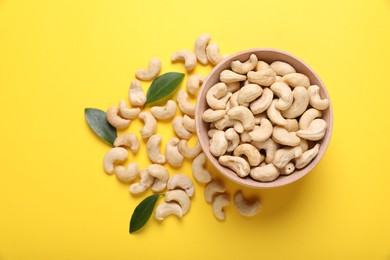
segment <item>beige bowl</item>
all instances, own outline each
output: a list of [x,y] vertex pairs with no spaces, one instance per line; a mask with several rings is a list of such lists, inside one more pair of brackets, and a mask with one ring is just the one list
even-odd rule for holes
[[201,90],[197,99],[195,118],[196,122],[196,129],[199,141],[205,154],[214,167],[223,175],[229,179],[237,183],[248,187],[257,188],[266,188],[282,186],[293,182],[301,178],[311,171],[319,162],[323,156],[329,143],[332,132],[333,122],[333,113],[331,103],[328,109],[323,111],[323,119],[328,123],[328,128],[324,138],[319,141],[320,147],[318,155],[304,168],[296,171],[290,175],[284,176],[280,176],[275,180],[271,182],[260,182],[255,180],[250,177],[243,178],[239,177],[236,173],[220,164],[217,159],[210,153],[209,144],[209,138],[207,133],[209,129],[209,124],[202,121],[202,114],[208,107],[206,100],[206,94],[210,87],[211,87],[219,81],[219,76],[222,71],[229,68],[232,61],[239,60],[242,62],[248,60],[251,54],[256,54],[258,59],[270,63],[277,60],[286,62],[293,66],[297,71],[309,77],[311,83],[320,86],[320,95],[330,100],[329,95],[323,83],[317,74],[304,62],[298,58],[284,51],[273,49],[265,49],[260,48],[256,49],[251,49],[236,53],[230,56],[220,63],[213,69],[204,82]]

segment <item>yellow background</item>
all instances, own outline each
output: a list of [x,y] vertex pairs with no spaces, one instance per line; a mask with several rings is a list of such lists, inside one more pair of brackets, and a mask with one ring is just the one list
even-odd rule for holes
[[[390,259],[390,223],[389,118],[390,0],[270,1],[145,1],[123,0],[110,1],[78,0],[57,1],[49,0],[0,0],[0,137],[0,259],[314,259]],[[135,207],[147,194],[136,199],[128,193],[128,187],[102,171],[102,159],[109,147],[91,132],[84,119],[84,107],[95,107],[105,110],[127,96],[128,87],[136,69],[145,67],[152,56],[161,57],[164,71],[184,71],[182,64],[171,65],[170,56],[175,50],[183,48],[192,49],[195,38],[203,32],[209,32],[225,54],[254,47],[271,47],[286,50],[303,59],[315,69],[326,85],[331,96],[335,120],[331,143],[321,163],[306,178],[285,187],[269,190],[243,190],[246,196],[259,196],[263,204],[262,212],[252,219],[242,218],[232,205],[226,209],[227,220],[221,223],[214,218],[210,206],[203,199],[203,186],[196,184],[196,195],[193,199],[190,212],[181,220],[171,216],[160,224],[152,218],[141,232],[129,235],[128,230],[129,219]],[[173,133],[168,123],[158,125],[158,132],[164,135],[164,145]],[[144,168],[149,164],[143,145],[136,159]],[[242,188],[223,178],[230,195]],[[188,160],[180,170],[170,170],[171,174],[181,172],[192,176]],[[128,130],[136,133],[142,124],[137,119]],[[207,74],[212,68],[198,65],[195,72]],[[143,83],[145,92],[150,83]]]

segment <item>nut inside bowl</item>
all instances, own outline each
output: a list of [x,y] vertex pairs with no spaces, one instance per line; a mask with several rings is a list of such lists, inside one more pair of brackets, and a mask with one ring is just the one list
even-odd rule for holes
[[[323,83],[317,74],[304,62],[291,54],[281,50],[265,48],[257,48],[239,52],[230,56],[218,64],[210,73],[204,82],[197,99],[195,116],[196,124],[196,129],[199,141],[205,154],[214,167],[222,174],[231,180],[237,183],[248,187],[257,188],[261,188],[276,187],[288,184],[301,178],[309,172],[319,163],[325,152],[329,143],[332,132],[333,122],[333,113],[329,95]],[[214,157],[210,152],[208,131],[210,128],[209,123],[204,122],[202,118],[203,113],[209,108],[206,99],[206,95],[209,89],[217,83],[220,82],[219,78],[222,71],[227,69],[231,69],[231,62],[237,60],[244,62],[248,60],[251,54],[255,54],[257,58],[270,64],[275,61],[282,61],[287,63],[294,67],[296,71],[305,75],[310,79],[310,85],[319,85],[321,97],[329,100],[329,107],[322,111],[322,115],[321,119],[325,120],[327,124],[327,129],[325,135],[321,140],[317,141],[320,145],[319,151],[317,155],[308,165],[301,169],[296,169],[291,175],[281,175],[275,180],[268,182],[263,182],[252,179],[249,175],[243,178],[239,177],[235,172],[228,168],[223,166],[218,162],[218,158]]]

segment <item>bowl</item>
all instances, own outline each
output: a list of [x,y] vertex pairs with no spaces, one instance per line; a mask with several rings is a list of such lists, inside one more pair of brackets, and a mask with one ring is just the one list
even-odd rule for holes
[[305,75],[310,79],[310,83],[320,86],[320,94],[322,98],[327,98],[330,102],[330,98],[325,86],[315,71],[303,61],[297,57],[287,52],[280,50],[268,48],[256,48],[239,52],[231,55],[217,65],[210,73],[203,84],[197,99],[195,118],[197,135],[201,146],[206,156],[211,163],[221,174],[237,184],[253,188],[269,188],[282,186],[293,182],[301,178],[310,172],[319,162],[323,156],[328,146],[332,132],[333,122],[333,115],[331,101],[328,108],[322,111],[322,118],[327,122],[328,126],[325,136],[319,141],[320,145],[319,153],[307,166],[300,170],[296,169],[291,175],[281,175],[275,180],[271,182],[263,182],[257,181],[248,176],[244,178],[239,177],[235,172],[221,165],[215,157],[210,153],[209,144],[209,138],[207,133],[209,129],[209,123],[203,122],[202,117],[203,112],[208,109],[208,105],[206,101],[206,94],[209,89],[219,81],[219,76],[222,71],[230,68],[231,61],[238,60],[242,62],[248,60],[251,54],[255,54],[259,59],[269,63],[276,61],[283,61],[288,63],[294,67],[296,71]]

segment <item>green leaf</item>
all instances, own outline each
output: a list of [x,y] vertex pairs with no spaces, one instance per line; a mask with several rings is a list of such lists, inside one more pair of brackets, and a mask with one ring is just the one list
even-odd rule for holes
[[133,213],[130,221],[130,225],[129,232],[132,233],[142,228],[146,223],[150,217],[152,213],[156,203],[158,199],[162,194],[154,194],[144,199],[135,209]]
[[85,111],[85,117],[90,128],[100,137],[110,144],[113,145],[115,138],[116,140],[117,134],[116,129],[108,123],[105,112],[101,110],[93,108],[85,108],[84,113]]
[[171,72],[161,75],[154,80],[150,86],[147,92],[145,106],[150,103],[152,103],[166,97],[175,91],[183,79],[184,78],[184,74],[182,73]]

